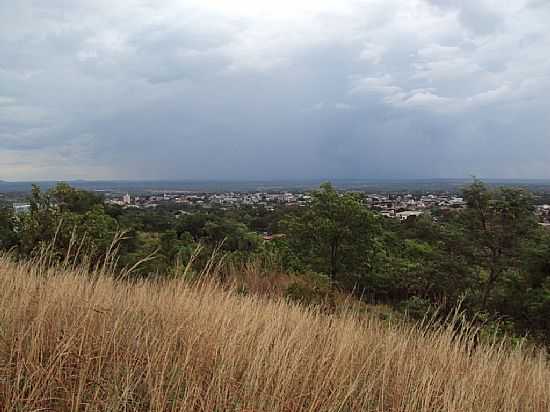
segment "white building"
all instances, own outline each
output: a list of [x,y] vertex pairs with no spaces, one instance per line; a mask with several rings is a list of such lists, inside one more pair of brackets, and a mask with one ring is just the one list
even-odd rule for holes
[[417,217],[422,215],[424,213],[420,211],[402,211],[404,212],[399,212],[394,215],[402,221],[409,219],[411,217]]
[[30,204],[22,203],[14,203],[13,206],[14,212],[17,214],[30,212]]

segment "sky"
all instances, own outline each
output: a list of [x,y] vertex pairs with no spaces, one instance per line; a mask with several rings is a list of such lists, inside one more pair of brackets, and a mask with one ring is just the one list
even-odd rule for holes
[[145,179],[241,179],[368,178],[444,178],[477,176],[483,178],[550,178],[550,0],[85,0],[0,0],[0,180]]

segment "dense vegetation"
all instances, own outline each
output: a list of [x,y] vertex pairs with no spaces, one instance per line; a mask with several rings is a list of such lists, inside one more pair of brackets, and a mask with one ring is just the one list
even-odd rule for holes
[[[412,316],[422,317],[437,310],[442,315],[450,313],[459,304],[471,320],[484,327],[518,336],[527,334],[536,340],[550,342],[550,232],[537,225],[533,212],[533,199],[527,191],[505,188],[490,189],[478,180],[463,191],[468,208],[444,212],[434,210],[431,215],[399,222],[376,215],[366,207],[360,194],[339,193],[327,183],[314,193],[309,207],[277,209],[273,212],[258,208],[191,210],[162,207],[155,210],[127,209],[105,204],[102,197],[61,184],[45,193],[35,186],[32,193],[30,213],[15,215],[9,207],[0,209],[0,249],[11,251],[17,258],[26,259],[47,253],[49,262],[96,267],[117,256],[111,263],[126,276],[144,277],[159,276],[192,276],[191,263],[196,272],[211,264],[213,254],[220,257],[218,274],[223,279],[229,269],[244,268],[252,262],[263,267],[266,272],[290,273],[303,281],[290,283],[286,292],[289,297],[308,302],[322,301],[335,290],[351,293],[368,302],[385,303]],[[285,234],[266,243],[260,236],[262,232]]]

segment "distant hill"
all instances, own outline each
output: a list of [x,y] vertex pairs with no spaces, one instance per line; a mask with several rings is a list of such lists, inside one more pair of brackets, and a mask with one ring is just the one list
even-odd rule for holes
[[[301,179],[294,180],[155,180],[129,180],[93,181],[81,180],[67,181],[73,186],[81,189],[119,192],[176,191],[218,192],[229,191],[268,191],[291,190],[308,190],[318,188],[322,182],[330,180],[336,188],[347,190],[357,190],[377,192],[384,191],[418,191],[435,192],[439,191],[458,192],[464,186],[471,183],[471,179]],[[498,186],[516,186],[528,188],[535,191],[550,192],[550,180],[534,179],[515,180],[511,179],[488,179],[483,181],[489,185]],[[15,182],[0,181],[0,192],[21,192],[30,191],[33,183],[38,185],[44,189],[48,189],[55,185],[57,181]]]

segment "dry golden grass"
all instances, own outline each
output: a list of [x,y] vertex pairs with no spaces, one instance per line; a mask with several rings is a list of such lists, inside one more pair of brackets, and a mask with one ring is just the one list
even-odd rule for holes
[[546,354],[522,349],[508,350],[499,345],[472,347],[467,336],[455,337],[451,329],[415,328],[399,322],[393,325],[348,311],[337,315],[324,314],[313,308],[303,308],[280,300],[238,295],[208,283],[193,285],[179,280],[129,283],[103,276],[91,277],[74,270],[45,270],[33,264],[15,264],[0,256],[0,403],[3,410],[18,411],[133,411],[461,411],[550,411],[550,370]]

